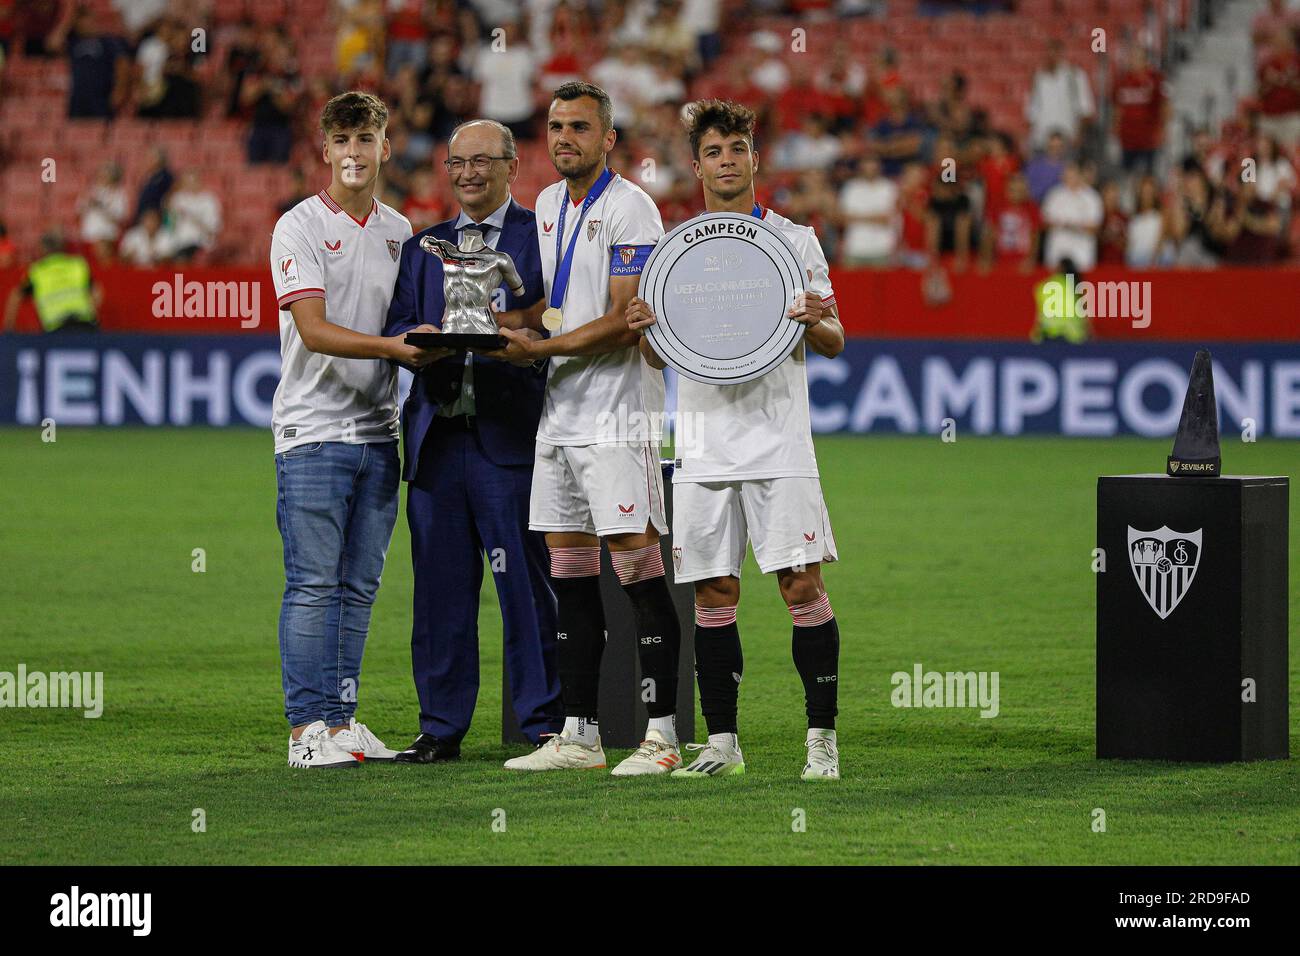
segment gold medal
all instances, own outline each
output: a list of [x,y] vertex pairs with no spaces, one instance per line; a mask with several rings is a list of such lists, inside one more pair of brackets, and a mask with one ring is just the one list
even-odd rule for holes
[[556,332],[561,328],[563,321],[563,316],[560,309],[553,307],[549,307],[542,313],[542,323],[545,329],[551,332]]

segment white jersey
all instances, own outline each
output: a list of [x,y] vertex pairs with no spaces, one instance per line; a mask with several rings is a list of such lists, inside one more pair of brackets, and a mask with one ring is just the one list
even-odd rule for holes
[[288,308],[292,302],[313,297],[325,299],[327,321],[365,334],[378,335],[383,330],[398,271],[402,244],[413,235],[409,221],[394,209],[376,200],[369,215],[360,222],[344,211],[323,190],[288,210],[275,225],[271,249],[271,265],[279,310],[282,364],[280,381],[274,396],[272,422],[276,454],[302,443],[325,441],[364,443],[397,439],[399,414],[396,371],[386,360],[343,358],[310,352],[302,341]]
[[[783,477],[819,477],[811,435],[805,345],[802,339],[789,356],[771,372],[751,381],[734,385],[709,385],[679,376],[677,412],[677,463],[673,477],[674,483],[755,480]],[[827,309],[835,303],[827,262],[813,228],[794,223],[769,209],[764,209],[763,219],[780,230],[800,255],[808,277],[807,290],[820,296]]]
[[[557,270],[557,236],[561,203],[566,203],[564,235],[559,237],[562,256],[575,229],[579,229],[567,289],[562,306],[563,322],[558,334],[567,333],[604,315],[610,309],[610,277],[640,275],[651,250],[664,233],[661,217],[653,200],[639,187],[616,174],[580,224],[581,203],[571,204],[564,180],[541,191],[535,208],[542,267],[548,303]],[[647,367],[635,346],[600,355],[551,358],[537,441],[554,445],[660,441],[665,392],[663,372]]]

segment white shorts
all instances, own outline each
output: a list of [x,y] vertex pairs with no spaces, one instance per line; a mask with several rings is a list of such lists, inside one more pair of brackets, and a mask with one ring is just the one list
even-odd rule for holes
[[661,468],[657,451],[648,443],[609,443],[578,446],[563,446],[536,442],[530,502],[529,530],[548,532],[580,532],[602,536],[645,532],[648,523],[662,534],[668,530],[665,514]]
[[789,567],[837,560],[837,553],[819,479],[811,477],[782,477],[769,479],[720,482],[676,482],[673,486],[673,517],[672,550],[675,582],[690,582],[729,575],[739,577],[748,544],[752,542],[755,558],[763,574]]

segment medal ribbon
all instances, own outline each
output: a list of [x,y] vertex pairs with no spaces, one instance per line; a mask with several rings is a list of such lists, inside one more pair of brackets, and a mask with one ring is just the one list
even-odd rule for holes
[[582,204],[581,211],[567,249],[561,259],[561,247],[567,208],[570,204],[567,188],[561,190],[561,206],[556,233],[556,256],[557,266],[549,301],[550,308],[558,308],[562,306],[568,285],[577,238],[588,210],[602,194],[615,176],[607,166],[589,190]]

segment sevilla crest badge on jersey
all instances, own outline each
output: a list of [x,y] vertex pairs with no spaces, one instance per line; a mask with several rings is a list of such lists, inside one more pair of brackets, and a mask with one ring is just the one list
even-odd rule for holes
[[594,239],[602,220],[596,219],[588,221],[587,226],[586,235],[589,241]]
[[400,243],[396,240],[390,239],[386,240],[388,250],[393,261],[397,262],[400,250]]

